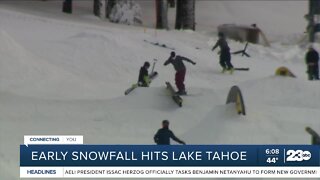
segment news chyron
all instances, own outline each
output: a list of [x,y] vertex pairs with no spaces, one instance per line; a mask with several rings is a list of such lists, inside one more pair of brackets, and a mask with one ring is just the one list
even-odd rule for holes
[[23,178],[165,178],[264,178],[320,178],[320,146],[304,145],[107,145],[103,144],[99,145],[84,144],[84,139],[82,135],[64,135],[40,136],[29,135],[24,137],[24,144],[20,146],[20,177]]

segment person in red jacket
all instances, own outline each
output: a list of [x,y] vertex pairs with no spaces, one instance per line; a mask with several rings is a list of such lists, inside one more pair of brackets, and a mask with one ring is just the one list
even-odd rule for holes
[[163,120],[162,123],[162,128],[158,130],[156,134],[154,136],[154,140],[157,145],[170,145],[170,138],[171,138],[175,141],[181,144],[183,144],[185,145],[186,143],[175,136],[173,132],[169,129],[169,121],[167,120]]
[[186,68],[183,62],[184,61],[186,61],[195,65],[196,63],[189,59],[185,57],[177,55],[176,54],[174,51],[172,51],[170,56],[168,59],[164,64],[165,66],[171,63],[176,71],[175,77],[175,81],[177,88],[178,89],[177,94],[182,95],[186,95],[184,80],[185,80]]

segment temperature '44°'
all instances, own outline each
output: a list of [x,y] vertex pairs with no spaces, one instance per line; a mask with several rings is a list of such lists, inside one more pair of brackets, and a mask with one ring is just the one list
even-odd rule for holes
[[272,163],[276,163],[278,161],[278,157],[268,157],[266,161],[266,162],[271,164]]

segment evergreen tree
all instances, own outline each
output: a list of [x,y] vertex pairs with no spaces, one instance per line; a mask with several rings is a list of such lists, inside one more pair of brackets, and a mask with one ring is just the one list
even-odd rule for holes
[[116,5],[116,0],[105,0],[107,1],[106,12],[106,18],[109,18],[112,8]]
[[93,3],[93,9],[94,15],[98,16],[102,18],[109,18],[109,15],[112,9],[116,3],[117,0],[94,0]]

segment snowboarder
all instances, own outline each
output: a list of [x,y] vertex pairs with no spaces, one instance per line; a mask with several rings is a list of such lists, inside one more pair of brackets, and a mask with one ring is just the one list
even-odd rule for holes
[[165,66],[171,63],[176,71],[175,77],[175,81],[177,88],[178,89],[177,94],[182,95],[186,95],[185,87],[184,83],[186,71],[186,68],[183,62],[184,61],[186,61],[195,65],[196,63],[189,59],[185,57],[177,55],[176,54],[174,51],[172,51],[170,56],[168,59],[164,64]]
[[142,67],[140,69],[138,80],[138,86],[143,87],[148,87],[151,81],[149,77],[148,70],[150,66],[150,63],[146,61]]
[[177,138],[174,134],[169,128],[169,121],[167,120],[163,120],[162,123],[162,128],[158,130],[154,137],[154,140],[157,145],[170,145],[170,138],[171,138],[175,141],[181,144],[184,144],[185,146],[185,142]]
[[308,52],[306,54],[305,58],[307,66],[307,72],[309,81],[310,80],[319,80],[319,68],[318,64],[319,60],[319,55],[317,51],[311,46],[310,45]]
[[219,62],[222,68],[223,68],[222,72],[226,72],[224,71],[229,70],[232,74],[233,72],[233,65],[231,63],[231,58],[230,49],[227,42],[225,38],[225,35],[221,32],[219,32],[218,35],[219,38],[215,45],[213,46],[212,51],[214,51],[219,45],[220,49],[220,62]]

